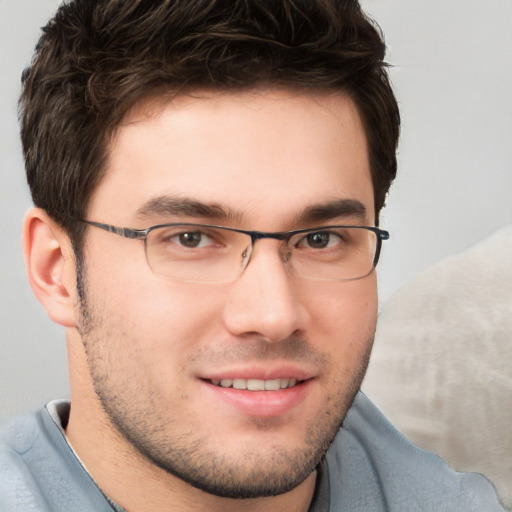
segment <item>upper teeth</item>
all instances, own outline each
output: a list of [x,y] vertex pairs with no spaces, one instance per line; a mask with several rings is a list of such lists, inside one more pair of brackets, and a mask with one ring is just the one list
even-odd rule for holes
[[291,387],[296,385],[297,380],[293,378],[289,379],[275,379],[271,380],[249,379],[236,378],[234,379],[212,379],[212,383],[215,385],[227,388],[232,387],[239,390],[262,391],[266,390],[269,391],[274,391]]

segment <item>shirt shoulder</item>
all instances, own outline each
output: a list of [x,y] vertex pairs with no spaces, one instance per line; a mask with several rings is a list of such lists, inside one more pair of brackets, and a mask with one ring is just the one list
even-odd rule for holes
[[[34,413],[8,421],[0,429],[0,511],[5,512],[77,512],[88,512],[92,510],[102,512],[112,512],[112,509],[101,492],[81,465],[66,441],[63,433],[46,407]],[[61,402],[65,409],[66,404]]]
[[492,484],[479,474],[455,472],[446,465],[442,459],[415,446],[399,433],[369,399],[360,392],[355,399],[336,438],[326,456],[330,486],[331,511],[354,510],[366,510],[388,512],[408,512],[412,510],[424,512],[483,512],[501,512],[505,510],[500,504]]

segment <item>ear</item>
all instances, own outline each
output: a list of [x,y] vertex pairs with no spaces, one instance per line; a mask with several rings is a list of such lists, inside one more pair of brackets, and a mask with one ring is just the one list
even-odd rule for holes
[[66,327],[77,327],[76,274],[74,255],[69,237],[65,231],[42,210],[38,208],[33,208],[26,214],[23,226],[23,249],[28,277],[32,290],[46,311],[51,320]]

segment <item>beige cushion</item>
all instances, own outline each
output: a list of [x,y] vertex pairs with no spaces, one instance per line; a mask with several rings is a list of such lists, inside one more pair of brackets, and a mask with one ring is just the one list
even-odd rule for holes
[[405,435],[416,444],[439,455],[456,470],[480,472],[494,483],[504,504],[512,508],[512,225],[464,252],[445,259],[427,269],[396,293],[384,307],[378,323],[375,346],[363,390]]

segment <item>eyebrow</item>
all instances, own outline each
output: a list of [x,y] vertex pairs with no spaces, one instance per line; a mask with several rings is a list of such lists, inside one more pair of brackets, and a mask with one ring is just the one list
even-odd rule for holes
[[353,199],[338,199],[323,203],[313,205],[307,208],[297,216],[296,223],[300,225],[329,221],[341,217],[355,217],[365,222],[367,215],[367,208],[359,200]]
[[241,215],[230,209],[216,203],[205,203],[188,198],[167,195],[154,198],[148,201],[139,208],[135,214],[139,217],[145,217],[157,214],[160,215],[172,215],[211,219],[209,220],[230,221],[238,219]]
[[[139,217],[147,217],[153,215],[168,215],[183,216],[222,222],[226,221],[239,222],[243,217],[242,213],[231,209],[217,203],[205,203],[189,198],[177,196],[163,195],[149,200],[140,207],[135,214]],[[295,216],[294,225],[303,225],[324,222],[342,217],[355,217],[361,220],[366,220],[367,208],[358,199],[338,199],[312,205]]]

